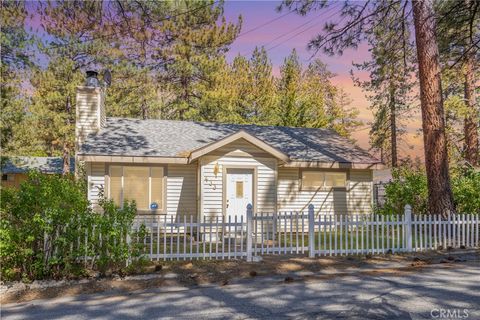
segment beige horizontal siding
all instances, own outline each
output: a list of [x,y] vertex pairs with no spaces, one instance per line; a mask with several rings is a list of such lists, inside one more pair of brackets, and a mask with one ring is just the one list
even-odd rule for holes
[[[272,212],[275,210],[276,196],[276,168],[277,162],[275,158],[267,156],[265,152],[242,139],[221,148],[217,149],[213,155],[210,154],[200,159],[201,167],[201,183],[203,204],[202,205],[204,216],[218,216],[223,215],[223,177],[224,167],[247,167],[256,168],[257,172],[256,191],[255,197],[257,201],[256,208],[258,212]],[[218,162],[219,168],[217,175],[215,177],[214,168]],[[265,157],[258,157],[258,155],[265,155]]]
[[348,198],[348,209],[349,213],[360,214],[371,213],[372,207],[372,187],[373,174],[372,170],[350,170],[349,172],[348,191],[349,189]]
[[105,188],[105,182],[106,168],[105,163],[93,163],[90,162],[86,163],[87,167],[87,173],[89,173],[88,182],[88,199],[92,204],[94,208],[98,205],[98,202],[103,195]]
[[196,217],[197,213],[197,178],[196,180],[197,169],[197,165],[168,165],[167,172],[167,213],[171,215],[183,215],[188,216],[192,215]]
[[314,191],[300,191],[299,168],[278,168],[278,211],[307,211],[309,204],[314,204],[316,214],[343,214],[366,213],[370,212],[371,194],[371,175],[370,170],[350,170],[348,175],[347,188],[329,189]]

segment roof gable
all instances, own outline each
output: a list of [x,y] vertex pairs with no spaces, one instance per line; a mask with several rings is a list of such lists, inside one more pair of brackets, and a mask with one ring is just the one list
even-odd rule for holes
[[247,132],[242,129],[239,131],[215,142],[209,144],[191,152],[189,157],[191,161],[233,142],[238,140],[243,139],[275,157],[285,162],[289,161],[289,157],[281,151],[269,145],[260,139]]

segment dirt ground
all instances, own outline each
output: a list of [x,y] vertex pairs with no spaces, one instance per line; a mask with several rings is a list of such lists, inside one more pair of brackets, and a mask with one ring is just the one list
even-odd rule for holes
[[193,287],[213,285],[224,285],[247,278],[271,276],[276,276],[285,281],[306,281],[311,278],[320,279],[329,279],[353,274],[358,275],[387,274],[400,275],[411,272],[421,272],[436,264],[454,264],[464,262],[471,262],[480,263],[480,250],[456,250],[454,251],[440,251],[424,253],[369,256],[356,256],[324,257],[311,259],[303,256],[293,255],[265,255],[260,262],[247,262],[243,260],[209,260],[164,262],[152,263],[143,275],[128,276],[124,278],[116,276],[104,278],[57,282],[52,281],[38,282],[30,285],[16,284],[8,284],[4,286],[0,301],[2,303],[22,302],[38,299],[46,299],[64,296],[110,291],[125,292],[132,295],[135,290],[162,287]]

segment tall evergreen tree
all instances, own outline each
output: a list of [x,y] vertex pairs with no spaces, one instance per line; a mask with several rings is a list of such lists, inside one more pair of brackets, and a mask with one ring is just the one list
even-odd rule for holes
[[460,106],[459,112],[463,113],[463,134],[464,146],[463,151],[464,159],[474,166],[480,164],[479,126],[480,120],[480,108],[476,98],[475,80],[478,75],[478,44],[480,41],[480,4],[476,1],[465,0],[461,1],[448,1],[436,2],[436,13],[441,17],[449,17],[439,19],[438,28],[439,47],[443,65],[443,72],[450,80],[458,78],[450,72],[453,69],[455,73],[462,74],[464,79],[458,80],[462,88],[455,93],[449,90],[448,94],[453,97],[452,94],[457,94],[462,96],[466,108],[461,108],[462,104],[450,104]]
[[290,55],[286,57],[283,64],[280,69],[281,75],[277,85],[278,99],[278,104],[276,110],[276,125],[287,126],[303,126],[306,117],[304,107],[299,100],[300,89],[302,72],[302,68],[297,54],[295,49],[293,49]]
[[440,214],[445,218],[455,210],[450,182],[448,157],[445,130],[443,102],[438,51],[438,46],[435,33],[436,29],[436,22],[432,0],[414,1],[413,10],[419,71],[420,93],[422,109],[422,125],[424,136],[425,159],[429,192],[429,212]]
[[272,72],[272,64],[264,47],[259,48],[257,46],[254,50],[249,63],[251,75],[252,91],[251,96],[252,104],[250,107],[250,122],[255,124],[268,123],[273,116],[274,108],[276,101],[275,84]]
[[401,14],[402,8],[399,3],[390,9],[390,14],[376,24],[374,28],[365,31],[368,42],[371,48],[371,60],[360,64],[354,64],[358,70],[368,71],[370,76],[368,81],[361,81],[355,79],[356,84],[360,85],[368,94],[374,116],[374,120],[370,132],[370,141],[372,148],[380,152],[383,161],[393,167],[397,167],[399,163],[398,147],[401,136],[404,132],[401,121],[409,116],[410,104],[412,100],[411,92],[414,86],[413,75],[414,69],[412,65],[414,53],[413,46],[410,42],[410,25],[406,19],[396,19],[395,17]]
[[[445,131],[444,115],[438,58],[438,45],[435,33],[436,29],[436,18],[431,0],[418,1],[412,0],[414,29],[419,75],[422,117],[422,124],[424,140],[425,160],[428,181],[429,197],[429,210],[432,214],[437,213],[445,217],[454,210],[454,205],[450,183],[448,159]],[[379,22],[386,21],[393,7],[398,5],[398,1],[383,1],[358,3],[345,1],[340,13],[345,18],[334,22],[330,21],[325,24],[324,31],[310,41],[309,47],[315,50],[322,50],[329,54],[342,54],[346,48],[357,48],[365,38],[365,34],[372,30]],[[332,3],[326,1],[313,1],[307,0],[301,1],[285,0],[282,5],[303,15],[313,10],[323,9]],[[410,1],[401,1],[401,9],[390,21],[403,21],[410,18],[408,7]],[[395,25],[389,25],[391,29],[395,30]]]
[[0,46],[1,62],[0,66],[1,80],[0,88],[1,100],[0,135],[0,144],[3,154],[16,153],[17,151],[12,143],[15,133],[19,127],[19,123],[24,119],[27,104],[27,100],[21,87],[23,79],[22,75],[29,71],[32,64],[31,57],[28,53],[29,46],[32,39],[27,33],[25,27],[25,21],[27,14],[24,1],[10,1],[2,1],[0,5],[0,15],[2,23],[0,39]]
[[49,65],[45,70],[41,70],[35,75],[34,86],[36,90],[32,112],[38,122],[38,126],[44,130],[43,135],[45,144],[45,150],[49,156],[61,154],[63,158],[63,169],[64,173],[70,172],[70,159],[74,152],[75,102],[76,86],[82,84],[83,75],[81,71],[85,68],[95,65],[97,58],[106,47],[106,43],[102,39],[97,37],[102,29],[103,19],[102,2],[91,2],[66,0],[51,2],[40,5],[38,9],[44,30],[49,34],[49,38],[39,47],[49,59]]
[[295,50],[293,50],[291,54],[286,58],[281,69],[281,76],[278,80],[277,89],[277,98],[276,117],[272,118],[271,124],[278,125],[299,127],[322,128],[327,128],[332,129],[345,136],[350,136],[351,130],[361,124],[356,118],[359,112],[349,107],[350,102],[345,92],[332,84],[331,80],[334,76],[323,62],[317,59],[310,63],[304,71]]
[[182,1],[178,3],[178,10],[191,13],[172,16],[164,26],[164,31],[174,41],[165,48],[158,52],[162,61],[160,76],[160,81],[165,84],[167,90],[171,91],[174,97],[167,107],[173,110],[172,118],[183,120],[192,119],[197,120],[206,118],[202,111],[200,102],[205,92],[211,89],[215,74],[220,71],[223,64],[224,55],[239,33],[241,25],[241,19],[237,24],[227,23],[223,13],[223,2],[215,2],[211,0],[207,2],[198,2]]

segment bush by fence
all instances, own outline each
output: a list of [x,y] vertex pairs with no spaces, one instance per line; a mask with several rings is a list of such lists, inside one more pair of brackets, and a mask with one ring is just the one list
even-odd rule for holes
[[[86,268],[96,268],[102,272],[110,268],[117,269],[125,266],[124,261],[129,257],[139,256],[139,252],[136,247],[121,240],[133,236],[131,227],[136,213],[135,205],[126,203],[123,209],[118,209],[110,200],[101,202],[103,214],[99,214],[91,209],[88,202],[84,182],[76,180],[72,177],[62,177],[54,175],[45,175],[32,171],[26,181],[22,183],[19,189],[5,188],[1,190],[0,254],[1,262],[1,275],[4,280],[19,279],[26,280],[48,278],[57,278],[82,274]],[[86,264],[85,256],[91,257]]]
[[[392,171],[392,181],[385,185],[385,202],[381,208],[377,208],[377,213],[390,215],[399,213],[407,203],[413,206],[412,211],[416,214],[428,214],[428,196],[427,179],[424,170],[420,169],[414,169],[407,167],[401,167]],[[452,189],[457,212],[461,213],[480,214],[480,171],[470,168],[456,168],[451,174]]]
[[[323,255],[403,252],[451,247],[479,247],[480,173],[471,171],[455,178],[452,184],[456,197],[457,208],[467,211],[471,215],[453,215],[443,222],[437,215],[421,215],[426,207],[426,182],[419,172],[409,173],[396,181],[387,192],[387,205],[381,215],[317,215],[311,206],[308,212],[278,212],[254,214],[251,209],[246,214],[246,219],[238,217],[204,217],[202,222],[196,215],[168,216],[152,216],[149,222],[140,220],[134,203],[125,203],[123,208],[116,207],[111,200],[100,201],[101,213],[92,210],[87,199],[85,183],[70,177],[63,177],[32,172],[19,189],[1,189],[0,254],[2,279],[7,280],[21,279],[26,280],[81,276],[89,269],[120,272],[128,266],[133,268],[144,259],[159,260],[251,258],[258,254],[307,253],[311,255]],[[404,212],[404,204],[411,201],[414,205],[413,216]]]

